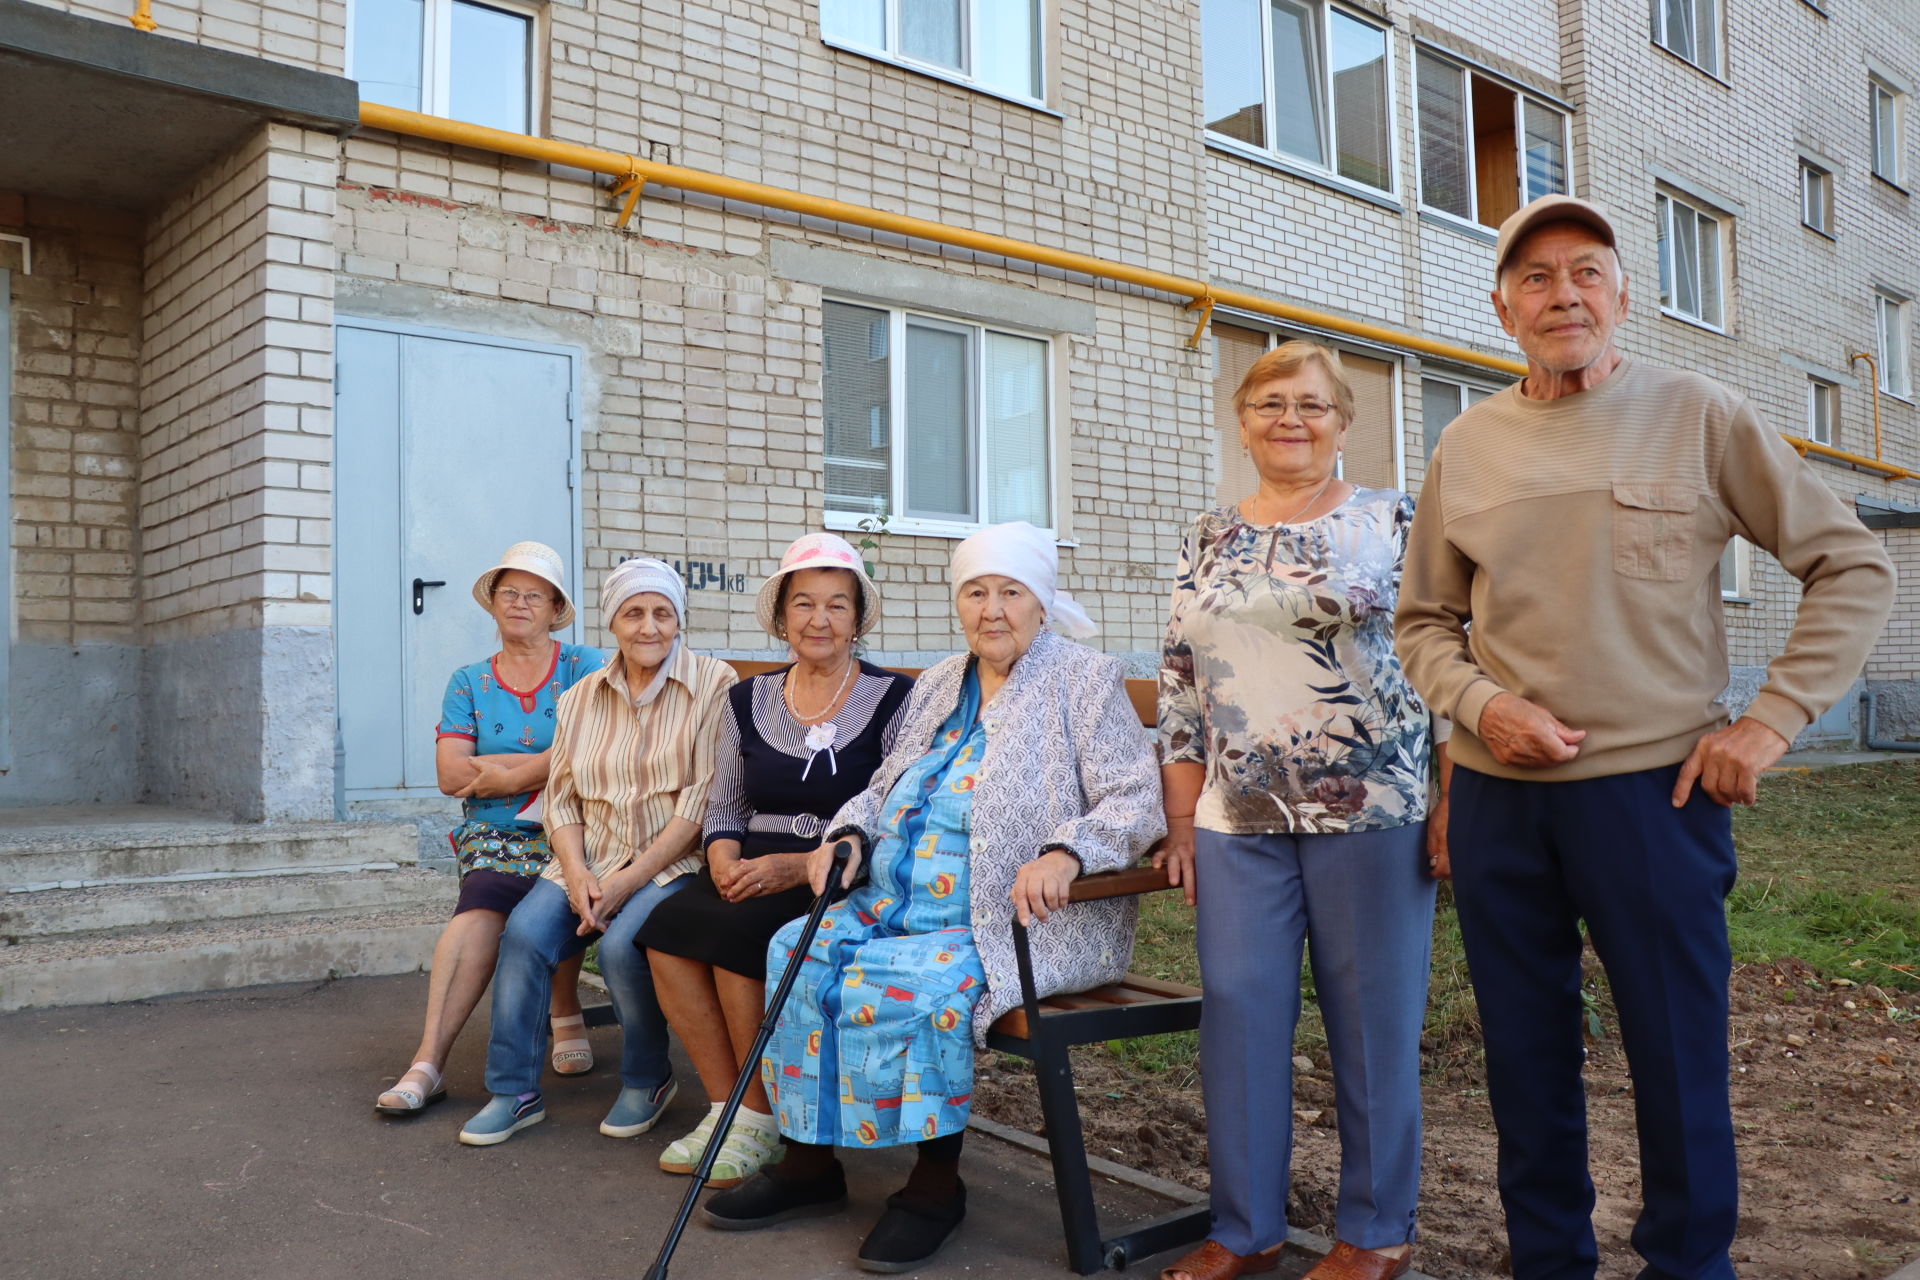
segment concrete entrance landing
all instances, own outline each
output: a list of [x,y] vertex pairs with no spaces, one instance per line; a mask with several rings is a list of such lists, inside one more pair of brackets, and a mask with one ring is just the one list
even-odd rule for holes
[[338,976],[389,974],[418,970],[427,963],[457,889],[454,877],[418,870],[416,829],[410,824],[376,822],[261,824],[223,822],[197,814],[135,807],[22,810],[0,813],[0,1010],[109,1002]]

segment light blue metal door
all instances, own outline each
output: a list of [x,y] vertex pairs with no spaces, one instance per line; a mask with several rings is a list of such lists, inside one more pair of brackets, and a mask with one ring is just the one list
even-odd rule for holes
[[560,551],[569,571],[568,592],[577,598],[577,529],[572,483],[575,436],[572,421],[573,356],[559,349],[343,320],[337,333],[335,587],[342,782],[345,801],[436,795],[433,734],[448,677],[456,667],[483,659],[498,649],[492,621],[471,596],[473,582],[514,541],[539,540]]

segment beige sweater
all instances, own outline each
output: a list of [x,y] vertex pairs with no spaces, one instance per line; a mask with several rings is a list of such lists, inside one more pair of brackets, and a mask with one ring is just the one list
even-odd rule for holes
[[[1894,573],[1882,545],[1739,394],[1703,376],[1626,361],[1596,388],[1554,401],[1529,400],[1516,385],[1472,407],[1447,427],[1435,452],[1414,519],[1398,607],[1396,647],[1408,677],[1429,706],[1455,720],[1452,758],[1469,769],[1512,778],[1567,781],[1677,764],[1700,736],[1727,723],[1726,710],[1714,701],[1729,681],[1717,563],[1729,539],[1738,534],[1777,557],[1805,587],[1797,623],[1746,713],[1790,740],[1847,691],[1886,621],[1893,595]],[[1474,732],[1487,702],[1504,690],[1534,701],[1586,736],[1574,760],[1547,770],[1500,766]]]

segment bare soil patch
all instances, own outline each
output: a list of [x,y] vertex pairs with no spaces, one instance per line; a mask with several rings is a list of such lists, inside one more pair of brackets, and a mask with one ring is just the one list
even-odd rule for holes
[[[1732,982],[1733,1110],[1741,1151],[1743,1223],[1732,1254],[1745,1280],[1878,1280],[1920,1255],[1920,994],[1853,983],[1828,984],[1794,959],[1736,969]],[[1495,1187],[1495,1141],[1481,1071],[1470,1053],[1428,1062],[1423,1089],[1426,1119],[1420,1269],[1444,1280],[1506,1276],[1505,1234]],[[1089,1152],[1204,1191],[1207,1187],[1205,1120],[1198,1079],[1190,1071],[1153,1075],[1130,1067],[1100,1045],[1074,1051]],[[1638,1163],[1630,1082],[1616,1037],[1593,1039],[1587,1081],[1601,1280],[1629,1280],[1642,1266],[1627,1240],[1638,1210]],[[1296,1135],[1289,1217],[1293,1224],[1332,1236],[1339,1145],[1331,1079],[1324,1056],[1296,1077]],[[977,1073],[974,1104],[986,1116],[1037,1135],[1042,1126],[1029,1063],[984,1054]]]

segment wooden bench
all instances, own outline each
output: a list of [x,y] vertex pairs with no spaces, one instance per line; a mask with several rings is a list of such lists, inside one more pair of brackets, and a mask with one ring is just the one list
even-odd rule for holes
[[[1040,998],[1035,991],[1028,931],[1015,921],[1013,937],[1022,1003],[997,1020],[988,1032],[989,1047],[1033,1061],[1070,1267],[1081,1276],[1124,1267],[1136,1260],[1203,1238],[1211,1225],[1206,1207],[1190,1207],[1129,1224],[1117,1235],[1103,1236],[1094,1199],[1070,1057],[1073,1046],[1197,1029],[1201,1017],[1202,991],[1198,988],[1129,973],[1122,981],[1086,991]],[[1071,887],[1071,903],[1169,890],[1165,871],[1144,866],[1082,877]],[[1157,689],[1154,681],[1129,678],[1126,691],[1145,727],[1152,729],[1157,721]],[[742,679],[781,668],[785,663],[753,660],[729,660]],[[588,1010],[588,1026],[612,1023],[610,1005]],[[899,669],[903,675],[919,675],[916,669]]]

